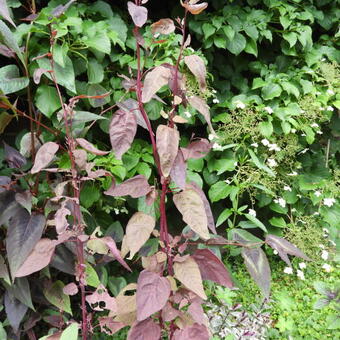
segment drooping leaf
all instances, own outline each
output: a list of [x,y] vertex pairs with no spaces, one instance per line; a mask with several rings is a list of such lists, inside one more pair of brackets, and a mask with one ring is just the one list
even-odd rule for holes
[[59,148],[59,145],[53,142],[47,142],[39,148],[38,152],[37,152],[35,160],[34,165],[31,170],[32,175],[33,174],[37,173],[47,166],[53,159],[55,155]]
[[183,154],[181,149],[179,149],[176,157],[173,164],[170,172],[170,176],[178,188],[183,190],[185,188],[186,182],[186,175],[187,165],[184,159]]
[[197,298],[190,304],[187,311],[195,322],[202,325],[206,324],[207,320],[207,318],[202,307],[202,303],[201,299]]
[[185,287],[193,292],[203,299],[207,298],[205,294],[203,286],[202,279],[198,265],[193,258],[190,256],[181,262],[174,262],[174,272],[175,276]]
[[191,229],[199,235],[202,239],[206,240],[210,238],[208,228],[208,222],[207,217],[202,199],[196,191],[192,189],[186,189],[181,192],[174,195],[173,200],[176,207],[179,210],[183,217],[183,221],[188,224]]
[[4,302],[6,314],[8,320],[14,331],[15,332],[17,332],[19,328],[20,324],[22,320],[25,315],[28,308],[27,306],[23,304],[13,296],[11,296],[6,290],[4,297]]
[[136,297],[137,305],[137,320],[140,321],[145,320],[153,314],[161,310],[165,305],[170,295],[171,290],[170,288],[170,284],[167,278],[162,277],[155,273],[147,270],[143,270],[140,274],[138,278],[137,285],[137,293]]
[[[72,5],[72,3],[76,1],[77,0],[70,0],[64,5],[59,5],[52,10],[51,15],[56,18],[60,17],[60,16],[66,12],[68,8]],[[71,339],[73,340],[73,338]]]
[[207,75],[206,68],[204,62],[201,57],[200,57],[196,55],[189,55],[191,56],[186,56],[184,57],[184,61],[187,66],[194,75],[196,78],[199,84],[201,91],[205,91],[206,87],[206,73]]
[[215,234],[216,234],[216,231],[214,219],[210,205],[210,204],[205,194],[201,188],[194,182],[191,182],[190,185],[199,195],[202,200],[204,207],[205,212],[207,217],[208,224],[208,228]]
[[250,221],[255,225],[261,229],[265,232],[267,232],[267,229],[263,223],[256,217],[250,214],[245,214],[245,215],[249,221]]
[[31,213],[32,203],[32,199],[33,197],[30,191],[28,189],[27,191],[15,193],[15,200],[30,213]]
[[23,167],[26,163],[27,162],[25,157],[21,155],[18,151],[4,142],[5,161],[6,160],[7,161],[10,168],[19,168]]
[[10,13],[7,5],[6,0],[0,0],[0,14],[3,18],[9,22],[15,27],[16,27],[10,15]]
[[33,249],[41,237],[45,224],[46,220],[44,216],[39,214],[37,215],[30,215],[23,207],[17,214],[10,219],[6,242],[7,255],[12,277],[16,277],[16,273]]
[[151,318],[146,319],[140,322],[137,321],[133,324],[128,333],[127,340],[159,340],[161,337],[161,329],[159,325],[154,322]]
[[279,237],[275,235],[268,234],[266,237],[265,242],[272,248],[277,251],[282,260],[286,262],[290,267],[291,265],[290,261],[287,255],[288,254],[299,257],[305,260],[310,261],[311,261],[311,259],[305,255],[302,251],[288,241],[283,238]]
[[[78,338],[79,324],[74,322],[72,322],[62,333],[59,340],[77,340]],[[73,2],[74,0],[73,1],[71,0],[70,3],[71,1]]]
[[126,230],[126,245],[130,252],[130,260],[134,256],[149,238],[155,226],[155,220],[153,217],[142,212],[136,212],[130,219],[127,225]]
[[131,269],[124,260],[121,255],[120,251],[119,251],[113,238],[111,237],[107,236],[103,238],[102,239],[110,250],[112,256],[125,268],[131,272]]
[[36,68],[38,69],[35,69],[33,76],[33,80],[35,84],[39,84],[40,82],[41,77],[44,73],[49,71],[49,70],[41,68]]
[[129,195],[133,198],[136,198],[144,196],[148,194],[151,190],[152,189],[144,175],[138,175],[131,178],[116,186],[116,185],[111,186],[108,190],[104,192],[107,195],[114,196],[112,197],[119,196],[125,196]]
[[192,256],[199,267],[201,275],[203,280],[209,280],[217,283],[228,288],[234,287],[233,285],[231,277],[222,261],[209,249],[197,249]]
[[208,3],[207,2],[203,2],[199,4],[196,3],[199,1],[195,1],[183,2],[181,0],[181,5],[187,9],[191,14],[196,15],[200,14],[202,11],[208,7]]
[[238,242],[242,244],[259,244],[256,246],[261,246],[263,243],[263,241],[245,230],[237,228],[233,228],[230,233],[231,237],[232,240]]
[[160,19],[160,20],[156,22],[151,25],[151,31],[154,36],[157,33],[164,34],[166,35],[174,32],[175,30],[175,26],[173,20],[172,20],[168,18],[163,18],[165,19]]
[[188,98],[189,104],[200,113],[202,114],[205,119],[212,134],[215,134],[215,132],[211,123],[210,114],[209,110],[210,111],[209,107],[205,101],[205,100],[197,96],[192,96]]
[[4,279],[5,282],[9,284],[11,283],[11,282],[7,266],[4,260],[4,259],[0,254],[0,278]]
[[117,159],[121,159],[122,155],[129,149],[132,142],[135,136],[137,128],[137,123],[135,115],[128,111],[124,110],[117,110],[112,119],[110,124],[109,131],[111,144],[114,152]]
[[34,310],[34,307],[32,301],[30,286],[28,281],[27,278],[16,278],[13,285],[9,286],[5,285],[7,290],[10,294],[12,297],[12,295],[18,300],[25,305],[33,310]]
[[210,151],[211,147],[211,145],[209,141],[205,139],[201,138],[197,140],[195,140],[186,147],[185,148],[181,148],[185,159],[186,160],[190,158],[195,159],[199,159],[206,156],[209,151]]
[[270,287],[271,273],[267,257],[261,248],[242,248],[242,256],[248,271],[263,293],[268,298],[270,291]]
[[171,73],[169,69],[163,66],[156,66],[152,71],[148,72],[144,80],[144,84],[142,94],[142,99],[143,103],[146,103],[150,101],[160,88],[167,84],[171,76]]
[[147,20],[148,14],[148,9],[143,6],[138,6],[133,3],[134,2],[129,1],[128,4],[128,11],[131,16],[134,23],[137,27],[141,27],[144,25]]
[[91,143],[86,140],[87,139],[81,138],[76,138],[76,142],[83,148],[87,151],[93,154],[98,155],[105,155],[109,153],[109,151],[103,151],[98,149]]
[[64,233],[69,225],[68,221],[67,220],[67,216],[71,215],[71,211],[67,208],[66,209],[65,204],[61,204],[63,205],[57,210],[55,214],[54,219],[55,224],[57,233],[60,234]]
[[177,329],[174,334],[173,340],[209,340],[210,338],[208,330],[206,326],[196,323],[192,325],[184,327],[183,329]]
[[63,292],[64,284],[62,281],[58,280],[46,289],[44,290],[44,294],[46,298],[51,304],[55,306],[59,309],[68,313],[72,315],[72,313],[70,301],[70,297]]
[[129,112],[133,113],[136,117],[137,124],[147,130],[147,126],[141,112],[139,108],[139,105],[137,101],[131,98],[128,99],[122,102],[118,102],[117,105],[120,109],[129,111]]
[[169,127],[165,125],[158,125],[156,133],[156,139],[157,151],[160,159],[160,163],[163,176],[168,177],[169,175],[178,152],[179,138],[179,132],[174,128]]

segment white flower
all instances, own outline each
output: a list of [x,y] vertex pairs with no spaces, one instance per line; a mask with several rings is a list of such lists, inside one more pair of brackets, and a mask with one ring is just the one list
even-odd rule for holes
[[274,249],[273,252],[276,256],[278,253],[278,251]]
[[331,106],[329,106],[325,109],[329,111],[334,111],[334,108]]
[[253,143],[250,145],[256,148],[258,147],[258,143]]
[[323,228],[323,232],[327,234],[329,234],[329,230],[327,228]]
[[301,109],[300,112],[301,113],[305,113],[305,110]]
[[191,117],[191,113],[189,111],[185,111],[184,114],[187,118],[190,118]]
[[305,280],[305,277],[303,271],[299,270],[297,270],[297,275],[301,280]]
[[297,211],[296,208],[292,208],[291,211],[292,212],[296,212]]
[[321,258],[326,261],[327,259],[328,261],[329,254],[327,250],[323,250],[322,249]]
[[277,198],[279,199],[274,199],[274,202],[280,205],[280,206],[284,208],[285,206],[286,208],[286,201],[282,198]]
[[314,128],[316,128],[320,126],[316,123],[312,123],[310,126]]
[[262,139],[261,142],[264,146],[267,146],[271,143],[266,139]]
[[273,112],[273,109],[270,107],[266,106],[265,108],[264,106],[264,110],[268,112],[270,114],[274,113]]
[[322,268],[327,272],[331,272],[332,268],[329,264],[325,263],[326,264],[323,264]]
[[321,131],[316,131],[317,134],[322,135],[324,133]]
[[299,198],[301,198],[303,196],[300,194],[295,195]]
[[306,263],[302,262],[298,264],[300,265],[299,266],[301,270],[306,268]]
[[316,95],[321,95],[321,92],[320,91],[316,91]]
[[276,159],[269,158],[267,161],[268,165],[271,167],[276,167],[278,165],[276,161],[274,160]]
[[284,190],[286,191],[290,191],[291,192],[292,191],[291,187],[286,185],[285,187],[284,185]]
[[234,163],[235,168],[238,164],[238,162],[234,162]]
[[304,133],[302,133],[301,136],[304,137],[307,135]]
[[154,38],[158,38],[160,35],[160,33],[155,33],[154,36]]
[[242,102],[240,101],[236,101],[235,104],[236,104],[236,108],[243,109],[247,106]]
[[333,206],[333,204],[337,201],[333,198],[325,198],[323,201],[324,205],[325,205],[329,207]]
[[297,129],[293,128],[291,129],[291,133],[295,133],[297,131],[295,130]]
[[318,108],[322,111],[323,110],[325,110],[325,108],[323,107]]
[[319,244],[318,247],[322,249],[326,248],[325,247],[323,244]]
[[212,89],[212,93],[216,94],[218,92],[214,89]]
[[120,212],[120,210],[118,208],[114,208],[114,211],[117,216]]
[[296,176],[299,174],[295,171],[294,170],[293,172],[286,175],[290,176]]
[[252,209],[249,209],[248,212],[249,215],[256,217],[256,211]]
[[320,197],[321,196],[321,192],[317,190],[317,191],[314,192],[314,194],[316,197]]
[[269,151],[279,151],[282,149],[276,145],[278,144],[269,144],[268,147],[269,147]]
[[232,182],[228,179],[227,179],[223,181],[227,184],[230,184]]
[[285,267],[284,269],[284,273],[289,274],[293,274],[293,270],[292,267]]
[[208,138],[210,141],[216,138],[216,135],[212,134],[210,134],[209,133]]
[[331,89],[327,89],[327,93],[330,95],[334,95],[335,94],[333,90]]
[[314,211],[313,215],[317,216],[321,214],[319,212],[315,212]]
[[216,98],[214,98],[213,101],[214,104],[217,104],[221,102]]
[[326,58],[322,58],[321,60],[322,62],[326,61]]
[[212,147],[214,150],[219,151],[223,150],[223,147],[217,143],[214,143]]

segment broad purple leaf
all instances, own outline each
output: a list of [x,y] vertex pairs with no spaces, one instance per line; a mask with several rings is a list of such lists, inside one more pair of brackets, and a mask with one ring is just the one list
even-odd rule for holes
[[166,35],[174,32],[176,27],[175,26],[173,20],[172,20],[168,18],[163,18],[165,19],[160,19],[160,20],[156,22],[151,25],[151,31],[154,36],[157,33],[164,34]]
[[5,309],[7,317],[8,320],[14,331],[15,332],[17,332],[19,328],[21,322],[27,311],[28,307],[12,296],[6,290],[4,298]]
[[24,208],[22,210],[10,219],[6,242],[7,255],[12,277],[15,277],[18,270],[27,258],[41,237],[46,221],[44,216],[39,214],[37,215],[30,215]]
[[195,299],[190,305],[188,309],[188,312],[196,323],[203,325],[207,322],[207,319],[204,313],[202,306],[202,301],[199,299]]
[[72,3],[76,1],[77,0],[70,0],[64,5],[59,5],[55,8],[53,10],[51,14],[52,14],[52,16],[57,18],[59,17],[66,12],[68,8],[72,5]]
[[35,69],[33,76],[33,80],[35,84],[39,84],[40,82],[41,76],[45,73],[49,71],[49,70],[42,68],[39,68]]
[[184,61],[187,66],[192,73],[193,73],[197,80],[199,84],[201,91],[205,91],[206,87],[206,74],[207,76],[206,68],[204,62],[200,56],[196,55],[189,55],[191,56],[186,56],[184,57]]
[[63,292],[64,294],[72,296],[77,294],[78,292],[78,286],[73,282],[70,283],[65,286],[64,285]]
[[128,4],[128,11],[131,16],[134,23],[137,27],[141,27],[144,25],[147,20],[148,16],[148,11],[146,7],[140,6],[135,5],[133,2],[129,1]]
[[170,284],[167,278],[162,277],[155,273],[147,270],[143,270],[140,274],[137,283],[137,293],[136,297],[137,303],[137,320],[141,321],[146,319],[155,313],[161,310],[165,305],[170,295],[171,290],[170,288]]
[[117,159],[121,159],[122,155],[129,149],[134,139],[136,132],[137,128],[137,124],[135,115],[128,111],[124,110],[117,110],[112,119],[110,125],[109,130],[111,145]]
[[117,313],[117,303],[115,298],[110,296],[107,291],[105,287],[102,285],[100,285],[95,292],[90,295],[86,295],[86,300],[91,306],[93,310],[98,311],[103,311],[104,309],[109,310],[114,313]]
[[188,326],[182,329],[177,329],[174,334],[173,340],[209,340],[209,334],[208,330],[206,326],[195,323],[191,326]]
[[186,175],[187,165],[184,159],[183,154],[181,149],[179,149],[177,155],[175,159],[172,167],[170,173],[171,178],[179,189],[183,190],[185,188],[186,182]]
[[5,191],[6,191],[6,187],[11,183],[11,181],[10,177],[6,176],[0,176],[0,193],[1,193]]
[[97,155],[105,155],[109,153],[109,151],[103,151],[98,149],[91,143],[86,140],[87,139],[81,138],[77,138],[76,141],[82,148],[91,153]]
[[280,237],[274,235],[268,234],[266,237],[265,242],[271,247],[278,252],[278,253],[282,260],[286,262],[290,267],[292,265],[291,264],[287,254],[299,257],[305,260],[310,261],[311,261],[311,259],[305,255],[302,251],[292,244],[286,240]]
[[27,279],[27,278],[22,277],[24,278],[16,278],[15,283],[10,286],[6,287],[8,292],[10,296],[13,296],[22,303],[33,310],[34,310],[34,307],[32,303],[31,292],[29,283]]
[[53,159],[55,155],[59,148],[59,145],[53,142],[47,142],[40,147],[36,155],[34,165],[31,170],[31,173],[34,174],[39,172],[48,165]]
[[20,168],[26,164],[27,162],[25,157],[21,155],[18,151],[4,142],[5,161],[6,160],[7,161],[10,168]]
[[160,340],[161,336],[161,330],[159,325],[154,322],[151,318],[146,319],[140,322],[137,321],[133,324],[128,333],[127,340]]
[[188,100],[191,106],[204,116],[205,119],[211,132],[211,133],[215,134],[215,132],[211,123],[210,114],[210,109],[205,100],[199,97],[194,95],[194,96],[188,98]]
[[101,330],[102,333],[105,333],[109,335],[113,335],[121,329],[125,327],[125,324],[121,322],[114,321],[113,317],[101,317],[97,320],[99,320],[99,323]]
[[6,57],[13,58],[15,57],[15,53],[11,49],[6,46],[2,44],[0,44],[0,55],[2,55]]
[[122,102],[118,102],[117,105],[120,109],[128,111],[134,114],[136,117],[137,124],[147,130],[147,126],[141,112],[137,101],[131,98],[128,99]]
[[222,261],[209,249],[197,249],[192,256],[198,265],[200,270],[201,274],[203,280],[209,280],[215,282],[228,288],[234,287],[233,285],[231,277]]
[[248,271],[252,277],[266,297],[268,297],[270,292],[270,287],[271,273],[267,257],[261,248],[242,248],[242,256]]
[[195,182],[191,182],[190,185],[199,195],[201,198],[203,202],[204,208],[207,218],[208,223],[208,227],[215,235],[216,233],[216,231],[214,219],[211,209],[210,204],[204,192],[203,191]]
[[206,156],[209,151],[210,151],[211,147],[211,146],[210,142],[206,139],[201,138],[192,142],[185,148],[180,148],[182,149],[185,160],[190,159],[188,158],[198,159]]
[[15,200],[30,213],[31,213],[32,203],[32,195],[30,191],[28,189],[27,191],[15,193]]
[[16,26],[13,21],[10,15],[10,13],[7,5],[6,0],[0,0],[0,16],[1,16],[6,20],[11,23],[15,28]]
[[5,282],[10,283],[11,280],[10,279],[8,269],[3,257],[0,254],[0,278],[4,279]]
[[58,234],[62,234],[67,228],[69,224],[67,220],[67,216],[70,215],[71,215],[71,211],[64,206],[63,206],[57,210],[55,214],[55,219],[54,217],[55,222],[56,230]]
[[108,190],[104,192],[107,195],[114,196],[125,196],[129,195],[133,198],[136,198],[144,196],[148,194],[151,190],[152,189],[144,175],[137,175],[116,186],[115,185],[111,186]]

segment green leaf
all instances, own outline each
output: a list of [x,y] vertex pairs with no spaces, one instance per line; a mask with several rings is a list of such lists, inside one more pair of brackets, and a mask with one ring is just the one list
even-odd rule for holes
[[246,46],[246,41],[245,37],[241,34],[237,32],[232,40],[227,42],[226,46],[228,50],[232,53],[236,55],[238,55],[243,51]]
[[272,135],[273,131],[273,126],[270,120],[265,122],[261,122],[259,123],[259,127],[260,133],[264,136],[268,138]]
[[280,16],[280,22],[284,29],[287,29],[292,22],[287,16]]
[[289,94],[293,94],[296,98],[299,98],[300,94],[299,90],[296,86],[289,82],[282,82],[281,85],[285,91]]
[[214,170],[217,171],[217,175],[219,175],[227,171],[231,171],[235,170],[236,166],[237,163],[235,159],[219,159],[214,162]]
[[252,89],[255,89],[260,88],[266,85],[266,82],[261,78],[258,77],[253,79]]
[[296,43],[297,41],[297,34],[294,32],[287,32],[283,33],[283,37],[289,44],[291,49]]
[[99,279],[98,275],[94,268],[88,263],[86,263],[85,274],[85,278],[87,285],[97,288],[101,283]]
[[63,293],[64,284],[62,281],[58,280],[45,290],[44,289],[44,294],[46,298],[51,304],[55,306],[59,309],[68,313],[72,315],[72,313],[70,301],[70,297],[67,295]]
[[216,29],[214,26],[209,23],[204,23],[202,27],[202,28],[204,35],[205,39],[207,39],[215,33]]
[[248,149],[249,155],[250,153],[251,158],[254,163],[258,168],[263,170],[269,174],[270,176],[275,177],[275,173],[267,166],[260,161],[256,155],[252,150]]
[[95,36],[90,38],[87,38],[84,42],[87,46],[95,49],[106,54],[110,54],[111,50],[111,44],[110,40],[105,31],[103,32],[97,32]]
[[97,59],[91,58],[88,64],[87,74],[88,76],[88,80],[89,84],[95,84],[100,83],[103,81],[104,77],[104,70],[102,64],[97,61]]
[[313,91],[314,87],[312,82],[307,80],[302,79],[301,78],[300,83],[302,87],[304,95],[305,94],[311,93]]
[[252,39],[247,39],[247,43],[245,47],[244,51],[250,54],[253,54],[256,58],[258,54],[258,50],[256,41]]
[[225,49],[227,45],[227,41],[224,37],[220,36],[216,36],[215,38],[214,36],[214,43],[216,47]]
[[86,209],[90,208],[93,204],[99,200],[101,196],[99,188],[93,183],[88,181],[84,186],[81,191],[80,196],[80,201],[81,205],[85,207]]
[[60,44],[55,44],[53,47],[53,57],[54,61],[60,65],[61,67],[65,67],[67,53],[69,48],[67,44],[59,45]]
[[210,187],[208,194],[211,202],[215,202],[225,198],[230,194],[233,187],[234,186],[229,185],[222,181],[219,181]]
[[255,243],[259,243],[258,247],[260,247],[263,242],[262,240],[253,235],[247,231],[243,230],[244,229],[234,228],[236,229],[232,229],[229,234],[231,240],[244,244]]
[[0,90],[5,94],[10,94],[18,91],[22,89],[27,87],[29,83],[29,79],[25,77],[20,77],[18,67],[15,65],[8,65],[1,68],[0,69]]
[[245,33],[255,42],[256,45],[256,40],[258,39],[259,33],[257,27],[254,25],[246,25],[244,28]]
[[270,83],[262,87],[262,95],[264,100],[270,100],[281,95],[282,91],[282,89],[280,85],[274,83]]
[[[91,84],[88,86],[87,93],[90,96],[99,96],[103,95],[108,92],[104,87],[98,84]],[[109,95],[102,98],[97,98],[89,99],[90,105],[95,108],[104,106],[106,104],[110,102],[110,95]]]
[[217,227],[224,223],[228,218],[228,217],[232,215],[232,210],[230,209],[224,209],[222,213],[219,216],[216,223],[216,227]]
[[271,225],[275,226],[276,227],[284,228],[286,227],[286,223],[284,219],[282,218],[284,217],[272,217],[269,221]]
[[234,39],[235,33],[234,29],[231,26],[227,25],[228,26],[223,26],[223,30],[225,34],[230,41]]
[[245,214],[246,218],[253,223],[258,227],[264,231],[265,232],[267,232],[267,230],[264,224],[254,216],[249,214]]
[[79,326],[78,324],[73,322],[73,323],[66,328],[62,333],[59,340],[77,340],[78,338],[78,334]]
[[58,94],[55,88],[50,86],[44,85],[40,85],[37,90],[35,97],[35,104],[40,111],[46,116],[51,119],[52,114],[56,111],[61,107],[61,104],[59,99]]

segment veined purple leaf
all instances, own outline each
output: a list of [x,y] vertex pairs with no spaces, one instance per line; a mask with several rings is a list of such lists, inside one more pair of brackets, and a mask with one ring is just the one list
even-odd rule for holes
[[10,14],[6,1],[7,0],[0,0],[0,14],[3,18],[9,22],[15,27],[17,27],[16,26],[11,17]]
[[131,98],[128,99],[122,102],[118,102],[117,105],[120,109],[128,111],[134,114],[136,117],[137,124],[147,130],[147,126],[141,112],[137,101]]
[[114,185],[109,188],[108,190],[104,192],[107,195],[114,196],[124,196],[129,195],[133,198],[136,198],[144,196],[148,194],[151,190],[152,189],[144,175],[138,175],[133,177],[118,185]]
[[10,269],[11,271],[12,277],[15,277],[18,269],[19,269],[40,239],[44,228],[46,220],[44,216],[40,214],[36,215],[30,215],[24,208],[22,210],[10,219],[6,242],[6,247]]
[[137,320],[140,321],[145,320],[153,314],[161,310],[165,305],[170,295],[171,290],[170,288],[170,284],[167,278],[162,277],[155,273],[147,270],[143,270],[140,274],[138,279],[137,286],[137,292],[136,296],[137,306]]
[[271,273],[267,257],[261,248],[242,248],[242,256],[248,271],[252,277],[266,297],[268,297],[270,292],[270,287]]
[[113,335],[121,329],[125,327],[125,324],[121,322],[114,321],[113,317],[101,317],[97,320],[99,320],[99,323],[101,330],[102,333],[105,333],[109,335]]
[[146,319],[140,322],[136,321],[129,330],[127,340],[160,340],[161,336],[161,330],[159,325],[154,322],[151,318]]
[[197,140],[195,140],[189,144],[186,148],[180,148],[182,149],[185,160],[190,159],[188,158],[198,159],[206,156],[209,151],[210,151],[211,147],[211,146],[210,142],[206,139],[201,138]]
[[7,161],[10,168],[20,168],[26,164],[27,162],[25,157],[20,154],[20,152],[15,149],[4,142],[5,161],[6,160]]
[[20,324],[22,320],[25,315],[28,308],[27,306],[23,304],[12,295],[10,294],[6,291],[5,293],[4,300],[6,315],[8,320],[14,331],[15,332],[17,332],[19,328]]
[[137,124],[135,115],[128,111],[124,110],[117,110],[112,119],[110,125],[109,130],[111,145],[117,159],[121,159],[122,155],[129,149],[134,138],[136,133],[137,128]]
[[287,254],[302,258],[303,259],[309,261],[311,261],[311,259],[305,255],[302,251],[292,244],[286,240],[280,237],[274,235],[268,234],[266,237],[265,242],[272,248],[277,251],[282,260],[286,262],[290,267],[292,265],[291,264]]
[[207,322],[207,318],[204,313],[204,311],[202,307],[202,301],[199,299],[195,299],[190,305],[188,309],[188,312],[196,323],[202,325],[203,325]]
[[77,294],[78,292],[78,286],[73,282],[70,283],[65,286],[64,285],[63,292],[64,294],[72,296]]
[[93,154],[98,155],[105,155],[109,153],[109,151],[103,151],[98,149],[91,143],[86,140],[87,139],[81,138],[77,138],[76,141],[79,145],[87,151]]
[[207,75],[206,68],[204,62],[200,56],[196,55],[189,55],[191,56],[186,56],[184,57],[184,61],[187,66],[192,73],[193,73],[197,80],[199,84],[201,91],[205,91],[206,87],[206,73]]
[[148,11],[146,7],[140,6],[135,5],[133,2],[129,1],[128,4],[128,11],[131,16],[134,23],[137,27],[141,27],[144,25],[147,20],[148,16]]
[[49,72],[49,70],[42,68],[39,68],[35,69],[33,76],[33,80],[35,84],[39,84],[40,82],[41,77],[44,73]]
[[187,165],[184,159],[183,154],[181,149],[179,149],[176,157],[172,166],[170,173],[171,178],[179,189],[184,189],[186,184],[186,175]]
[[166,35],[174,32],[175,30],[175,26],[173,20],[168,18],[163,18],[165,19],[160,19],[160,20],[156,22],[151,25],[151,31],[154,36],[157,33],[164,34]]
[[40,147],[36,155],[34,165],[31,170],[31,173],[34,174],[39,172],[48,165],[53,159],[55,155],[59,148],[59,145],[53,142],[47,142]]
[[188,326],[182,329],[177,329],[174,334],[173,340],[209,340],[209,334],[208,330],[206,326],[195,323],[191,326]]
[[210,109],[205,100],[197,96],[191,96],[193,97],[189,97],[188,100],[191,106],[204,116],[205,119],[212,134],[216,134],[211,123],[210,114]]
[[[100,285],[95,292],[90,295],[86,295],[86,300],[91,306],[93,310],[98,311],[103,311],[104,309],[109,310],[114,313],[117,313],[117,303],[115,298],[110,296],[107,291],[105,287],[102,285]],[[99,303],[104,303],[104,306],[103,306]]]

